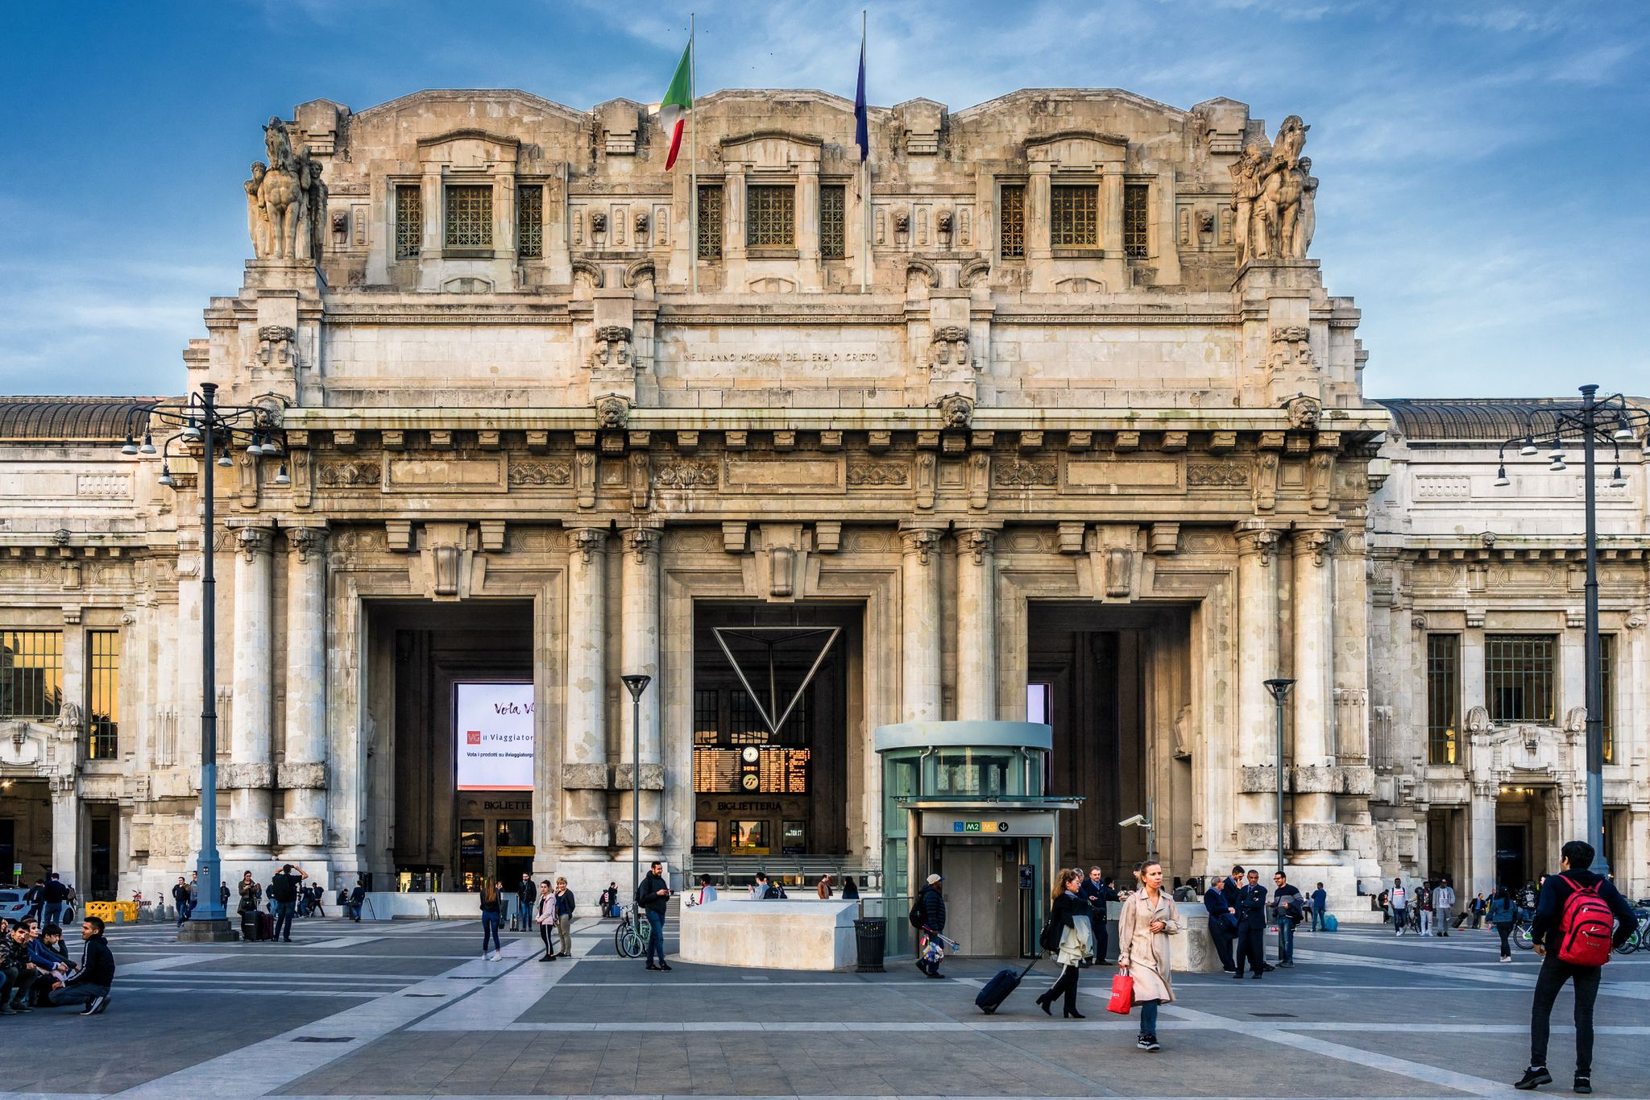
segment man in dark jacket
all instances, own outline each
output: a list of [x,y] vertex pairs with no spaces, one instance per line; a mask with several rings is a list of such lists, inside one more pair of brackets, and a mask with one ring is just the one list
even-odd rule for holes
[[188,907],[189,891],[186,878],[180,874],[176,883],[171,889],[171,896],[176,907],[177,917],[177,926],[181,928],[189,917]]
[[295,909],[300,882],[309,876],[301,867],[295,869],[292,864],[283,864],[281,871],[272,876],[268,893],[275,907],[275,922],[272,941],[290,943],[291,924]]
[[1255,980],[1262,978],[1267,966],[1264,960],[1264,934],[1267,923],[1267,889],[1259,884],[1258,871],[1252,869],[1247,872],[1246,884],[1239,888],[1236,907],[1238,918],[1238,949],[1236,954],[1234,979],[1242,979],[1246,961]]
[[[947,912],[942,890],[942,876],[936,873],[929,875],[918,899],[923,916],[922,930],[936,934],[943,933],[946,923]],[[919,950],[917,967],[930,978],[942,978],[939,972],[940,962],[943,958],[943,946],[936,942],[933,949],[925,954]]]
[[81,932],[84,943],[81,965],[65,979],[54,983],[48,998],[51,1004],[59,1005],[80,1003],[86,1005],[80,1015],[101,1014],[109,1002],[115,968],[113,957],[104,935],[104,922],[98,917],[88,916],[81,922]]
[[1107,884],[1099,867],[1092,867],[1087,877],[1079,887],[1078,896],[1089,905],[1091,913],[1091,926],[1094,932],[1096,945],[1096,961],[1100,964],[1105,964],[1109,943],[1107,923],[1109,912],[1108,903],[1117,900],[1116,892]]
[[1224,890],[1224,882],[1217,879],[1212,881],[1203,897],[1204,905],[1208,915],[1208,927],[1224,971],[1230,973],[1236,972],[1233,956],[1233,943],[1236,935],[1238,920],[1235,907],[1229,903]]
[[52,872],[42,888],[42,915],[45,923],[61,923],[65,903],[69,895],[69,888],[61,881],[58,872]]
[[637,888],[636,901],[649,922],[651,934],[649,938],[646,956],[648,970],[668,971],[672,968],[666,962],[664,939],[665,914],[671,892],[662,872],[663,864],[655,860],[650,866],[649,871]]
[[1551,1009],[1565,981],[1572,981],[1575,1000],[1576,1058],[1575,1093],[1592,1093],[1590,1077],[1594,1041],[1593,1014],[1602,968],[1568,963],[1559,958],[1566,904],[1576,890],[1594,890],[1609,908],[1616,921],[1611,947],[1619,947],[1634,931],[1638,923],[1632,909],[1611,882],[1588,870],[1595,857],[1595,849],[1588,843],[1577,840],[1566,843],[1561,850],[1561,874],[1546,877],[1540,892],[1531,929],[1535,952],[1543,958],[1532,1001],[1530,1065],[1514,1087],[1525,1091],[1553,1081],[1546,1064]]
[[1304,903],[1299,889],[1288,882],[1285,873],[1281,870],[1274,873],[1273,903],[1275,924],[1279,934],[1279,966],[1293,967],[1293,944],[1295,928],[1304,915]]
[[537,899],[538,891],[529,872],[523,872],[521,880],[516,889],[517,906],[512,918],[512,930],[534,931],[533,908]]

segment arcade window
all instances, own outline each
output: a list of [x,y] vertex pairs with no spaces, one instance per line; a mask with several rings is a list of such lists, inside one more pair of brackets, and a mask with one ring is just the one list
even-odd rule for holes
[[999,249],[1001,257],[1005,259],[1020,259],[1025,257],[1025,188],[1023,184],[1003,184],[1000,189],[1000,216]]
[[119,700],[121,645],[120,634],[116,631],[92,631],[88,633],[87,732],[87,756],[92,759],[107,759],[116,757],[118,750]]
[[747,245],[752,248],[774,247],[795,248],[795,187],[786,185],[751,185],[746,188],[747,210]]
[[445,188],[445,225],[444,248],[456,251],[490,249],[493,245],[492,187],[488,185],[453,185]]
[[1124,188],[1123,224],[1125,256],[1132,258],[1144,258],[1148,256],[1149,184],[1126,184]]
[[1615,663],[1616,635],[1601,635],[1599,656],[1600,670],[1600,714],[1603,754],[1603,762],[1607,764],[1614,763],[1614,685],[1613,668]]
[[846,189],[844,185],[823,185],[820,189],[820,246],[822,259],[841,259],[845,257],[845,223]]
[[1091,184],[1077,186],[1061,185],[1051,186],[1051,245],[1055,247],[1095,247],[1099,245],[1098,224],[1098,188]]
[[1454,634],[1431,634],[1427,636],[1426,675],[1429,764],[1452,765],[1461,762],[1459,746],[1459,636]]
[[1554,675],[1556,640],[1554,635],[1491,635],[1485,637],[1485,683],[1486,701],[1492,723],[1528,722],[1551,725],[1555,717]]
[[20,631],[0,631],[0,718],[45,719],[58,717],[62,705],[63,636],[61,630],[24,630]]
[[697,198],[697,258],[701,260],[721,259],[723,252],[723,187],[719,184],[699,186]]
[[397,185],[395,189],[395,258],[399,260],[419,257],[421,251],[423,226],[422,193],[420,185]]
[[520,258],[540,258],[543,254],[543,187],[539,185],[519,187],[517,194],[516,212],[517,218],[517,251]]

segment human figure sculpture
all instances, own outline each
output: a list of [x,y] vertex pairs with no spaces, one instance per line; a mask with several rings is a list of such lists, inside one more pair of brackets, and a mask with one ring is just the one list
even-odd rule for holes
[[270,251],[270,229],[261,198],[261,187],[268,169],[261,161],[254,161],[251,166],[251,178],[243,183],[247,198],[247,208],[248,229],[253,245],[255,257],[264,258]]
[[1234,213],[1233,231],[1237,265],[1241,266],[1252,258],[1251,233],[1254,217],[1254,203],[1260,192],[1260,169],[1265,160],[1259,145],[1250,143],[1229,169],[1233,179],[1234,195],[1232,206]]
[[257,259],[316,261],[324,252],[327,189],[321,174],[322,164],[314,159],[307,146],[294,153],[286,123],[273,117],[264,129],[268,165],[255,161],[250,179],[242,184],[248,196],[248,226]]
[[1251,260],[1275,258],[1304,259],[1315,228],[1315,193],[1319,181],[1310,176],[1310,159],[1301,156],[1308,128],[1298,115],[1285,118],[1268,154],[1258,142],[1248,145],[1229,169],[1233,179],[1234,244],[1239,267]]
[[1298,174],[1300,182],[1299,210],[1294,222],[1294,228],[1289,251],[1290,258],[1303,259],[1307,256],[1315,230],[1315,194],[1319,183],[1318,179],[1310,174],[1311,159],[1303,156],[1298,163]]

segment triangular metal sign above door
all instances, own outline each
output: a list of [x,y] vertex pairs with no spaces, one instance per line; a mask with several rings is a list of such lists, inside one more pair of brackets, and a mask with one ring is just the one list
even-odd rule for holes
[[[777,737],[822,665],[841,633],[841,627],[765,626],[715,627],[713,631],[718,644],[771,734]],[[810,650],[816,643],[819,648],[802,680],[781,710],[775,652],[781,645],[806,642]],[[753,685],[751,677],[735,656],[728,643],[729,638],[761,646],[766,666],[761,675],[766,682],[766,701]]]

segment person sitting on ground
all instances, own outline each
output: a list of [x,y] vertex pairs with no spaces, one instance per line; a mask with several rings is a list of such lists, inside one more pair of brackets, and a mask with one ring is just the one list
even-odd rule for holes
[[72,962],[63,943],[63,935],[61,927],[56,924],[47,924],[42,930],[40,938],[31,949],[31,956],[36,960],[36,964],[54,975],[54,980],[72,970]]
[[81,1016],[102,1013],[109,1003],[115,971],[115,963],[104,934],[104,921],[96,916],[86,916],[81,923],[81,933],[84,946],[79,967],[63,979],[54,983],[48,998],[52,1005],[85,1004]]
[[5,976],[4,996],[0,1001],[0,1014],[9,1015],[30,1011],[29,998],[35,984],[40,978],[40,972],[29,963],[29,946],[32,936],[30,929],[32,917],[13,927],[5,939],[0,964]]

